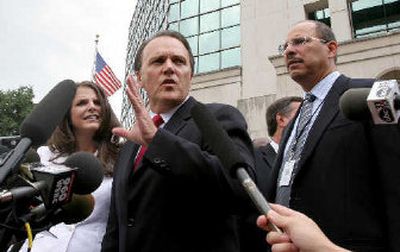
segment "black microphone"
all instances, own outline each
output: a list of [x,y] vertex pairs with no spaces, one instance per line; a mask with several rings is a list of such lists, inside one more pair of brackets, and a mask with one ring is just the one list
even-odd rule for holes
[[[270,206],[257,187],[254,182],[250,177],[245,169],[248,165],[240,154],[232,140],[216,119],[203,103],[198,102],[191,110],[191,114],[196,124],[200,130],[205,141],[209,144],[213,151],[219,159],[224,167],[233,178],[238,178],[244,188],[260,212],[265,215],[271,210]],[[269,228],[274,231],[281,232],[281,231],[277,226],[270,222],[268,222]]]
[[341,97],[339,102],[339,106],[346,118],[357,121],[368,120],[373,120],[375,124],[396,124],[400,116],[400,94],[397,81],[393,80],[387,81],[376,81],[371,88],[356,88],[347,90]]
[[93,195],[89,194],[83,195],[73,194],[70,202],[56,209],[52,209],[48,210],[43,203],[31,209],[29,214],[31,215],[35,222],[48,222],[53,225],[63,222],[67,224],[71,224],[79,222],[89,217],[92,212],[94,208],[95,202]]
[[101,163],[93,154],[86,152],[77,152],[68,157],[63,165],[52,164],[50,165],[36,165],[29,170],[35,182],[25,181],[25,185],[16,187],[9,190],[3,190],[0,194],[0,203],[8,202],[12,200],[17,201],[23,199],[31,198],[36,195],[41,195],[43,202],[47,209],[55,208],[64,205],[70,201],[73,194],[87,194],[91,193],[99,187],[103,179],[103,172]]
[[76,181],[73,186],[73,192],[77,194],[82,194],[82,195],[91,193],[99,187],[103,180],[104,175],[102,165],[99,159],[91,153],[85,152],[77,152],[68,157],[64,163],[65,166],[78,168],[76,172]]
[[31,146],[37,147],[44,144],[50,136],[56,127],[62,120],[65,115],[68,111],[75,95],[76,89],[76,84],[71,80],[64,80],[55,87],[36,105],[34,109],[25,119],[20,127],[21,139],[15,148],[10,151],[0,167],[0,185],[11,171],[15,172],[18,168],[25,154]]

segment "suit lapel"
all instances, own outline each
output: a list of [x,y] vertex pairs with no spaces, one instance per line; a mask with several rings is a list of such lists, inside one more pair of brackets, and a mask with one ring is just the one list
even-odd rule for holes
[[[187,120],[191,118],[191,114],[190,113],[191,109],[197,101],[194,98],[190,97],[189,98],[173,115],[163,128],[163,129],[168,131],[175,135],[177,135],[180,130],[186,125],[187,121]],[[133,178],[137,177],[137,173],[139,175],[141,168],[142,170],[143,162],[141,162],[136,169],[136,170],[133,174]],[[133,149],[133,153],[132,168],[133,170],[133,161],[135,157],[139,147],[136,143],[134,148]],[[127,173],[126,176],[130,176],[130,173]]]
[[188,97],[190,98],[175,112],[171,118],[164,127],[164,129],[170,132],[175,135],[177,135],[180,130],[187,124],[187,122],[191,117],[191,109],[197,101],[192,97]]
[[321,109],[310,131],[303,149],[300,160],[298,166],[301,169],[308,158],[309,158],[323,134],[326,130],[328,126],[332,121],[338,115],[339,111],[339,99],[343,92],[348,89],[348,83],[350,79],[341,74],[335,82],[331,89],[328,93],[323,104]]

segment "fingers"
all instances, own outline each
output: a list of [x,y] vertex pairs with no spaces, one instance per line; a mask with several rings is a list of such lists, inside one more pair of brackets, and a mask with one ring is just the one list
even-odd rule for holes
[[119,127],[115,128],[113,128],[112,131],[112,133],[120,137],[127,138],[129,133],[129,131],[123,128]]
[[295,214],[296,212],[293,210],[284,206],[277,204],[273,204],[271,203],[270,205],[273,210],[277,213],[281,215],[288,216]]
[[258,217],[256,222],[257,226],[266,231],[269,231],[267,227],[267,223],[268,223],[266,216],[262,215]]
[[282,243],[280,244],[276,244],[272,245],[271,250],[273,252],[296,252],[300,251],[294,244],[290,243]]
[[286,233],[270,232],[267,235],[266,239],[268,243],[272,245],[272,244],[283,243],[290,243],[290,239],[288,235]]
[[129,75],[127,79],[127,83],[128,87],[126,90],[128,97],[132,105],[135,112],[140,114],[141,113],[146,112],[146,110],[139,92],[139,86],[137,82],[133,76],[131,75]]

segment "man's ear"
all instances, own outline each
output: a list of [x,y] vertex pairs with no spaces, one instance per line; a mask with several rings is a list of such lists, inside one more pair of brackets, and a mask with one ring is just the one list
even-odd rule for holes
[[136,71],[135,73],[137,82],[140,88],[144,87],[143,86],[142,83],[142,77],[140,71]]
[[285,118],[282,114],[278,113],[277,113],[275,117],[276,119],[277,125],[281,127],[285,127],[286,121],[285,123]]
[[337,54],[338,44],[336,41],[329,41],[327,45],[329,50],[329,57],[335,58]]

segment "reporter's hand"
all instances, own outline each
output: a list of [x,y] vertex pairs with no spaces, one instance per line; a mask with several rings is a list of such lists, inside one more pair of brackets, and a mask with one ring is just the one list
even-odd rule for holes
[[284,233],[280,234],[272,231],[268,233],[266,239],[268,243],[272,245],[272,251],[329,251],[348,251],[337,246],[330,241],[325,235],[314,221],[302,213],[298,212],[277,204],[271,204],[272,210],[268,213],[267,218],[264,216],[260,216],[257,220],[257,225],[267,231],[267,223],[270,221],[279,227],[283,229]]

